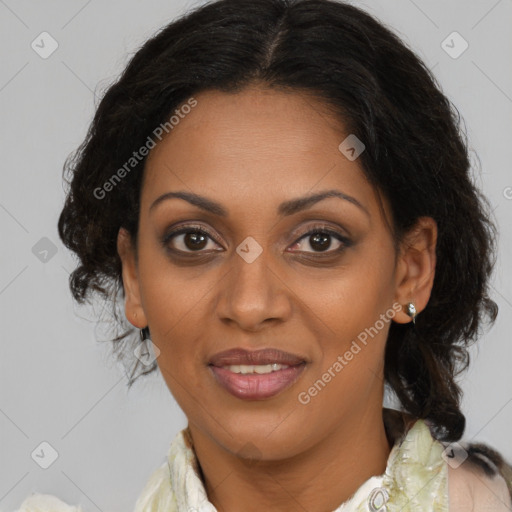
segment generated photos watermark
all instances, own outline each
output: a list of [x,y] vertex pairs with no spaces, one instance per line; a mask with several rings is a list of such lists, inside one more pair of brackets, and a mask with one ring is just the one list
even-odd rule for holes
[[[313,397],[317,396],[333,378],[335,378],[349,363],[368,343],[368,337],[373,338],[393,319],[396,314],[402,310],[402,306],[399,303],[395,302],[392,307],[388,309],[385,313],[381,314],[372,327],[365,328],[365,330],[358,334],[357,339],[352,341],[349,349],[345,351],[343,355],[338,355],[336,360],[307,391],[301,391],[298,395],[298,399],[299,403],[306,405],[310,403]],[[364,345],[361,348],[360,344]]]
[[198,103],[194,97],[190,97],[186,103],[182,104],[166,122],[161,124],[153,130],[152,135],[148,136],[146,141],[138,150],[133,152],[131,157],[107,180],[101,186],[94,189],[93,194],[96,199],[101,200],[105,198],[107,194],[113,190],[118,183],[124,178],[148,155],[150,150],[156,146],[155,138],[161,141],[164,135],[169,133],[178,125],[181,120],[185,118]]

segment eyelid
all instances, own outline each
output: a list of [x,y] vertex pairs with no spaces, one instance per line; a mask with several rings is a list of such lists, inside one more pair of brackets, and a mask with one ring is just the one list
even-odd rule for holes
[[336,228],[327,223],[321,221],[317,221],[312,225],[308,225],[304,232],[303,228],[294,231],[293,237],[300,237],[296,241],[313,232],[320,231],[326,232],[333,235],[338,237],[344,241],[349,242],[349,236],[345,234],[340,233],[340,228]]

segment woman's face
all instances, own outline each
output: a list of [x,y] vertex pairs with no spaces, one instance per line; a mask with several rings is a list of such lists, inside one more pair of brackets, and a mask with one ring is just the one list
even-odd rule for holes
[[[152,341],[161,350],[157,362],[168,387],[189,420],[189,425],[231,452],[238,453],[250,441],[262,458],[278,459],[302,452],[341,427],[382,412],[384,346],[391,320],[402,322],[409,320],[399,306],[412,298],[411,268],[422,268],[397,254],[374,188],[367,182],[356,158],[353,162],[339,150],[340,143],[349,135],[311,96],[251,88],[237,94],[208,91],[195,96],[197,103],[150,153],[146,165],[141,200],[137,266],[131,250],[124,252],[122,235],[118,246],[122,256],[127,318],[137,327],[149,325]],[[236,348],[252,351],[271,348],[297,356],[287,369],[257,368],[267,374],[236,375],[240,368],[221,369],[227,359],[211,366],[217,353]],[[199,195],[208,210],[181,198],[161,198],[169,192]],[[339,193],[314,202],[303,199],[328,191]],[[168,236],[171,232],[186,228],[185,233]]]

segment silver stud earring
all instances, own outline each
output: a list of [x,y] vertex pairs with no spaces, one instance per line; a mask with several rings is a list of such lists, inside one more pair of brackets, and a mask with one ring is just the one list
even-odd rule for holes
[[412,323],[415,324],[415,318],[417,315],[417,311],[415,306],[413,302],[408,302],[405,307],[405,311],[408,316],[412,318]]

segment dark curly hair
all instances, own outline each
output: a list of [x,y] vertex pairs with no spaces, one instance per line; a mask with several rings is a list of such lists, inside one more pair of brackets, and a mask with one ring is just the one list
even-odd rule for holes
[[[124,293],[116,241],[120,226],[125,228],[137,239],[140,192],[146,158],[140,158],[107,195],[95,193],[118,171],[179,106],[201,91],[213,89],[233,94],[254,83],[277,89],[310,93],[323,102],[367,147],[358,160],[369,182],[389,201],[392,213],[392,231],[396,248],[421,216],[433,217],[438,227],[436,272],[429,304],[417,318],[415,326],[391,322],[385,356],[385,380],[397,395],[405,411],[417,418],[429,419],[436,430],[438,439],[450,441],[462,438],[466,420],[460,409],[461,390],[455,379],[469,364],[468,346],[479,337],[483,321],[494,322],[498,305],[488,297],[489,280],[495,260],[496,231],[488,203],[472,181],[466,130],[461,129],[460,115],[419,57],[387,27],[359,8],[332,0],[218,0],[196,8],[159,31],[137,51],[118,80],[107,91],[99,104],[85,141],[65,163],[64,174],[70,188],[57,226],[63,243],[79,257],[79,265],[70,275],[70,286],[74,299],[83,304],[93,291],[111,305],[117,328],[122,327],[112,342],[126,368],[138,335],[117,307]],[[157,369],[157,365],[146,368],[133,356],[129,386],[141,375]]]

